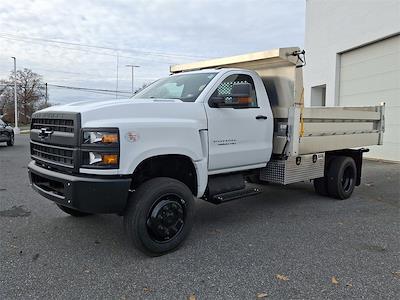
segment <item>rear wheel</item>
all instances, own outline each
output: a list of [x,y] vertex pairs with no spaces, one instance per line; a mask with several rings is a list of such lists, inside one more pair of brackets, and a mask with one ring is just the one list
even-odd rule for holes
[[327,181],[325,177],[320,177],[322,178],[317,178],[313,180],[314,188],[316,193],[322,196],[328,196],[329,194],[328,195]]
[[79,211],[62,205],[57,204],[58,207],[64,212],[72,216],[77,217],[82,217],[92,215],[92,214],[84,212]]
[[10,139],[11,140],[7,141],[7,146],[13,146],[14,144],[14,134],[12,134],[10,135]]
[[137,249],[149,256],[158,256],[172,251],[178,248],[189,234],[193,224],[194,210],[194,198],[190,190],[186,185],[179,181],[171,178],[159,177],[150,180],[142,184],[132,195],[124,216],[124,226],[129,238]]
[[356,165],[353,158],[344,156],[338,156],[331,161],[328,171],[327,176],[327,185],[329,196],[342,200],[349,198],[353,192],[355,187],[357,172]]
[[267,181],[264,181],[260,179],[260,175],[258,174],[250,174],[252,175],[247,175],[245,178],[248,183],[250,183],[262,185],[266,185],[270,182]]

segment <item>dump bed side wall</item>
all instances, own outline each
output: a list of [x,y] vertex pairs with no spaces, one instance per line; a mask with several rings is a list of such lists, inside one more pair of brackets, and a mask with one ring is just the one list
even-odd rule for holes
[[382,135],[384,131],[384,106],[374,106],[370,107],[319,107],[299,108],[301,117],[298,121],[303,129],[298,132],[294,131],[291,133],[293,140],[298,139],[298,154],[303,154],[320,152],[382,144]]

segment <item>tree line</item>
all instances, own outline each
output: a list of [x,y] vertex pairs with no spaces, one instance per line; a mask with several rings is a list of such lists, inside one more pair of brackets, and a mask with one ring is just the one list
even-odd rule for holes
[[[47,100],[49,95],[46,95],[46,87],[44,82],[42,76],[25,67],[23,70],[19,70],[16,72],[17,92],[18,118],[19,124],[30,124],[32,114],[36,111],[44,108],[50,106]],[[14,100],[14,72],[11,72],[8,79],[0,79],[0,116],[5,122],[14,123],[14,107],[15,109]]]
[[[22,70],[18,70],[16,73],[18,114],[18,121],[19,125],[23,125],[30,124],[32,114],[36,111],[51,106],[51,104],[48,100],[49,96],[42,76],[34,72],[31,69],[25,68]],[[0,79],[0,118],[7,123],[15,124],[14,85],[14,72],[12,71],[7,79]],[[67,86],[51,85],[53,87],[74,89],[86,91],[86,90],[95,91],[103,93],[110,93],[110,96],[115,94],[116,91],[107,91],[103,89],[81,88]],[[135,94],[152,83],[143,83],[141,87],[135,90],[134,94]],[[119,93],[125,93],[125,97],[128,92],[123,92],[119,91]]]

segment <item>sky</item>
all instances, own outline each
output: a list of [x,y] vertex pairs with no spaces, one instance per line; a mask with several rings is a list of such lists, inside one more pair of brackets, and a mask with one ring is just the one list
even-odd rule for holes
[[49,84],[49,102],[60,104],[81,100],[96,99],[101,100],[115,98],[114,94],[71,90],[52,86],[57,85],[110,90],[116,90],[118,84],[119,97],[123,97],[131,91],[131,70],[126,64],[140,65],[135,70],[135,88],[168,75],[170,65],[289,46],[304,46],[305,0],[211,0],[85,0],[24,0],[12,1],[0,0],[0,79],[6,79],[14,67],[11,56],[17,57],[17,69],[28,68],[43,76],[43,81]]

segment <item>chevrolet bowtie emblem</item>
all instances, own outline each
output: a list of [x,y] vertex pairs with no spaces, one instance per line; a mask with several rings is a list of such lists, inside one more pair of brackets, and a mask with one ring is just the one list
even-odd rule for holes
[[52,133],[53,135],[53,130],[51,128],[47,128],[45,127],[40,129],[41,131],[38,135],[41,140],[45,140],[49,138],[51,135]]

